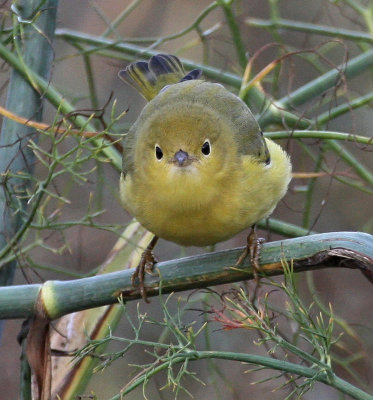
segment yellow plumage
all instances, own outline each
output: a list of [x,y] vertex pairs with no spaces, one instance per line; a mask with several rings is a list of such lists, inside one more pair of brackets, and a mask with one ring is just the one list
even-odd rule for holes
[[[291,174],[291,166],[288,156],[275,142],[263,138],[258,125],[247,106],[237,97],[220,85],[199,80],[199,72],[193,71],[183,79],[184,72],[173,56],[161,55],[163,65],[155,71],[145,65],[141,64],[144,75],[131,76],[129,68],[122,76],[125,80],[138,79],[143,82],[163,82],[157,95],[149,95],[149,88],[145,89],[150,100],[124,140],[123,171],[120,183],[120,195],[123,206],[143,225],[157,236],[184,245],[204,246],[226,240],[270,214],[278,202],[286,193]],[[170,85],[167,80],[168,72],[173,79]],[[166,63],[171,56],[172,63]],[[153,64],[159,66],[153,57]]]

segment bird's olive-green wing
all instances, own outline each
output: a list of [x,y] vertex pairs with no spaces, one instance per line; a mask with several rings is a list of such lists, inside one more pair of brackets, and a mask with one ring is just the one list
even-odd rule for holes
[[125,178],[127,174],[132,172],[134,167],[134,159],[136,142],[137,136],[136,138],[136,133],[138,122],[136,121],[127,133],[122,143],[123,150],[122,159],[122,172]]
[[254,157],[258,162],[261,162],[267,165],[269,164],[271,160],[269,151],[265,140],[262,132],[260,128],[255,119],[254,120],[257,126],[253,129],[249,129],[236,137],[239,144],[239,150],[241,154],[250,155]]
[[232,113],[231,118],[234,122],[233,123],[236,128],[235,139],[238,144],[238,151],[244,155],[249,155],[253,157],[258,161],[266,164],[270,164],[270,154],[262,132],[259,125],[248,106],[239,98],[234,95],[235,99],[232,99],[232,108],[231,106]]

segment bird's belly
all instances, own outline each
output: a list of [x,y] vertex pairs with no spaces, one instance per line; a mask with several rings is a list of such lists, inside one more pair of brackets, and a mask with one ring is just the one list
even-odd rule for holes
[[223,218],[220,216],[218,220],[213,214],[207,215],[201,210],[199,212],[169,215],[164,215],[158,214],[157,218],[143,223],[147,228],[158,236],[185,246],[207,246],[228,239],[247,227],[233,224],[230,218]]
[[258,208],[249,201],[245,203],[237,204],[237,197],[228,201],[224,201],[220,198],[215,204],[202,204],[196,209],[181,208],[179,203],[173,210],[169,203],[167,207],[148,207],[146,215],[138,215],[137,218],[145,227],[156,235],[167,240],[172,241],[185,246],[205,246],[214,244],[229,239],[246,228],[252,225],[271,211],[272,205]]

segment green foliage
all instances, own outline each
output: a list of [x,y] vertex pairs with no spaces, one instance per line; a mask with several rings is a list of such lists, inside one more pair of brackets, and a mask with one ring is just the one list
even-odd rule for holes
[[[306,305],[298,295],[291,266],[284,263],[284,282],[280,283],[270,280],[264,283],[252,293],[243,287],[234,287],[224,294],[211,293],[205,296],[203,311],[194,308],[201,300],[190,298],[187,302],[176,300],[174,295],[159,299],[163,317],[154,319],[141,312],[138,305],[136,320],[131,317],[123,303],[124,314],[132,331],[131,337],[127,338],[111,335],[99,340],[89,341],[86,346],[76,352],[75,363],[88,356],[98,358],[100,362],[93,372],[98,372],[110,367],[115,368],[114,363],[128,354],[131,350],[140,353],[146,352],[151,360],[145,364],[132,366],[136,372],[134,376],[112,400],[118,399],[142,385],[143,398],[149,398],[147,387],[152,378],[159,374],[165,382],[161,389],[172,390],[176,399],[180,393],[186,393],[193,398],[186,385],[190,379],[206,384],[196,377],[191,361],[201,361],[205,359],[228,360],[257,365],[251,371],[270,369],[282,372],[250,384],[258,384],[274,380],[279,382],[276,390],[287,391],[286,399],[295,398],[299,399],[312,388],[316,382],[322,382],[356,398],[373,398],[337,377],[333,368],[333,350],[342,337],[342,332],[336,332],[333,312],[330,304],[329,310],[322,310],[313,303]],[[252,340],[251,333],[256,331],[257,337],[256,344],[264,349],[266,356],[258,356],[235,351],[234,339],[230,339],[236,329],[247,331],[247,340]],[[208,330],[208,325],[217,325],[219,330],[226,330],[225,340],[232,343],[230,352],[221,351],[218,344],[210,345],[208,350],[201,349],[200,337]],[[206,318],[205,322],[187,321],[187,316],[192,310],[201,312]],[[153,331],[155,326],[160,333],[158,341],[143,339],[150,326]],[[115,342],[124,347],[114,352],[101,351],[102,347],[110,342]],[[282,295],[283,307],[271,302],[271,297]],[[284,332],[283,320],[292,327],[291,332]],[[171,312],[175,307],[177,302],[176,312]]]
[[[21,260],[24,268],[28,265],[34,268],[48,269],[47,266],[38,265],[37,261],[33,260],[31,251],[40,248],[57,254],[61,254],[68,249],[68,243],[63,240],[60,246],[50,246],[45,238],[52,234],[59,234],[63,238],[66,231],[72,227],[82,226],[104,230],[120,235],[124,225],[116,224],[104,224],[96,222],[97,218],[104,213],[103,209],[98,209],[93,200],[93,195],[89,196],[86,211],[81,218],[69,221],[64,219],[64,209],[69,207],[71,203],[69,199],[74,186],[81,186],[87,184],[88,180],[94,177],[98,163],[107,163],[111,161],[104,154],[104,150],[113,145],[104,139],[105,131],[98,133],[95,137],[85,138],[80,135],[84,130],[85,126],[76,134],[74,138],[69,139],[71,127],[67,126],[64,134],[56,133],[57,127],[61,128],[61,122],[56,115],[56,120],[48,131],[40,131],[38,143],[30,138],[28,145],[38,162],[38,175],[34,176],[23,171],[17,173],[7,172],[7,179],[15,178],[29,182],[29,190],[25,193],[14,193],[8,197],[12,200],[9,205],[15,214],[22,212],[18,201],[28,202],[28,212],[21,215],[22,223],[21,227],[9,242],[0,251],[0,266],[14,260]],[[50,270],[62,272],[61,269],[50,267]],[[61,189],[60,181],[67,182]],[[113,119],[111,126],[116,122]]]

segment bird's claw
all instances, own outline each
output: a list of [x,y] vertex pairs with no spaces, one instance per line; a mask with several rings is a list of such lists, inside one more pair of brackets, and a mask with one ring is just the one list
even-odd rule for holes
[[236,267],[240,265],[244,260],[248,256],[250,256],[250,262],[253,268],[253,275],[258,286],[260,278],[259,275],[262,271],[259,263],[260,255],[263,243],[266,242],[264,238],[257,238],[255,227],[252,227],[251,231],[247,238],[247,245],[246,247],[238,259],[235,265]]
[[147,247],[142,254],[140,261],[136,268],[136,269],[131,278],[132,286],[136,287],[136,279],[138,279],[138,285],[141,296],[146,303],[150,303],[147,297],[145,283],[144,284],[145,273],[149,274],[154,275],[153,270],[154,265],[157,261],[154,255],[152,250],[153,250],[159,238],[155,236]]

